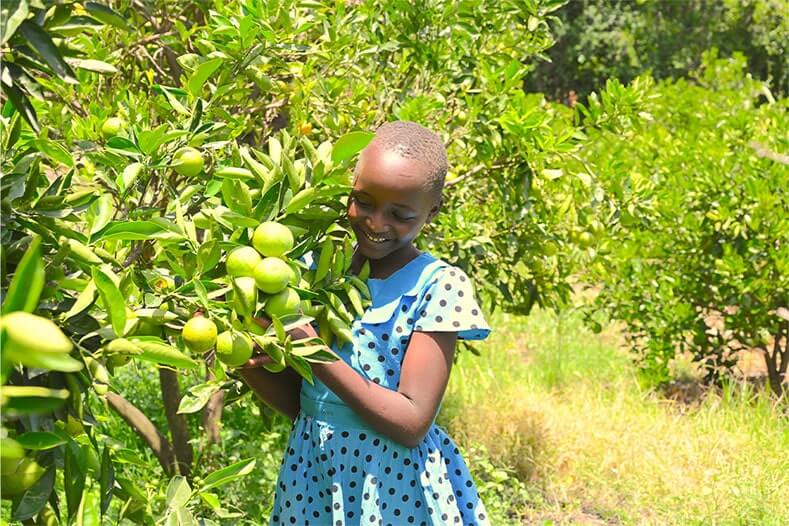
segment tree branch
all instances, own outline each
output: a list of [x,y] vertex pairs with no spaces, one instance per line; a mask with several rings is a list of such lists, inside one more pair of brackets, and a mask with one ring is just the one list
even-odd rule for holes
[[193,453],[188,426],[185,417],[177,412],[181,401],[181,397],[177,374],[174,370],[164,367],[159,367],[160,384],[165,411],[173,443],[173,448],[177,462],[178,474],[189,477],[191,470],[193,458]]
[[168,440],[142,412],[132,404],[116,393],[108,392],[105,396],[108,403],[135,431],[146,443],[156,456],[165,472],[169,476],[174,475],[175,461],[172,449]]
[[[224,390],[221,389],[212,395],[204,409],[203,416],[203,424],[207,437],[206,437],[209,444],[213,443],[217,444],[221,443],[220,424],[223,410],[224,394]],[[211,369],[212,363],[215,358],[213,357],[206,360],[206,381],[212,381],[215,377]]]

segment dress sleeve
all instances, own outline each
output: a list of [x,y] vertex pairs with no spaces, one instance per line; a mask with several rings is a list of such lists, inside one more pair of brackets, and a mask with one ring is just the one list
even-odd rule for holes
[[469,278],[463,271],[455,267],[449,267],[442,271],[438,278],[427,287],[427,292],[423,295],[418,312],[419,317],[413,330],[421,332],[458,332],[458,339],[469,340],[481,340],[487,337],[491,330],[483,316],[481,309],[475,299],[473,287]]

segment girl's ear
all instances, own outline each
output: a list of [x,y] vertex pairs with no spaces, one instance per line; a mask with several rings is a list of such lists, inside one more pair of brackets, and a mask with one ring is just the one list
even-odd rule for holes
[[426,223],[430,223],[438,213],[440,209],[443,204],[443,197],[439,197],[430,211],[426,219]]

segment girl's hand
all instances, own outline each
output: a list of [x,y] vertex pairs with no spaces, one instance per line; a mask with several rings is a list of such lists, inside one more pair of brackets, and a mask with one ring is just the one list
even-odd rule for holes
[[[289,333],[294,340],[298,340],[308,338],[317,337],[318,335],[314,328],[309,324],[304,325],[290,330]],[[267,364],[273,363],[271,357],[264,353],[252,357],[249,361],[236,368],[239,369],[248,369],[261,367]],[[262,328],[265,329],[271,325],[271,321],[265,317],[261,317],[257,318],[253,318],[253,321]]]
[[250,369],[262,367],[262,366],[273,363],[273,361],[269,355],[265,354],[259,354],[254,356],[244,364],[240,366],[236,367],[236,369]]

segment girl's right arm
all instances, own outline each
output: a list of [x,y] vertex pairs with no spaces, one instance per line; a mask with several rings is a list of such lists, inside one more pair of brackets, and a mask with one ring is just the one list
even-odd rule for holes
[[278,373],[272,373],[263,368],[260,363],[254,363],[254,357],[248,365],[237,369],[246,383],[264,402],[293,421],[297,418],[300,408],[301,377],[293,369],[288,368]]

